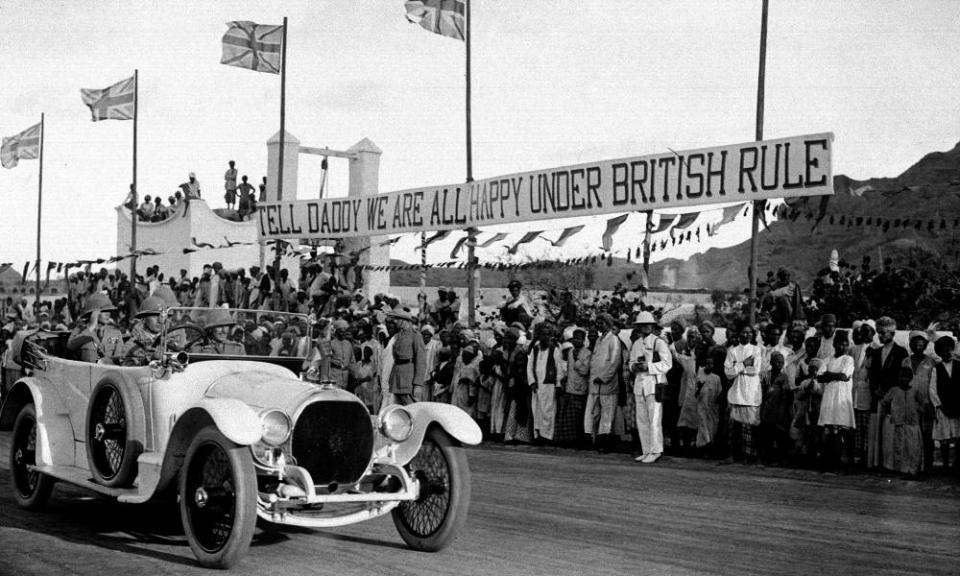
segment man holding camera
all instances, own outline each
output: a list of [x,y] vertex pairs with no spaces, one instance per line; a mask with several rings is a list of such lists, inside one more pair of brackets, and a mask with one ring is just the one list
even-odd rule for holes
[[662,413],[662,396],[666,380],[666,375],[672,366],[672,356],[666,342],[653,333],[657,322],[650,312],[644,311],[639,313],[634,323],[641,336],[634,342],[630,352],[630,372],[635,375],[633,392],[636,404],[636,423],[641,442],[642,454],[634,460],[646,464],[657,462],[663,452]]

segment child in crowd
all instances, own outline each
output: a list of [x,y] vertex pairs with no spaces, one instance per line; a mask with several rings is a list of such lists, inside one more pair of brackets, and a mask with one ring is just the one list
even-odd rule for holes
[[890,421],[893,426],[893,470],[911,477],[920,473],[922,462],[922,438],[919,424],[922,404],[922,400],[919,389],[910,386],[914,370],[905,365],[900,369],[898,381],[899,385],[890,389],[881,402],[890,416]]
[[352,379],[356,386],[355,393],[367,407],[372,414],[381,405],[379,380],[375,370],[373,359],[374,352],[371,346],[363,346],[362,351],[362,357],[359,362],[351,365]]
[[453,375],[454,364],[451,358],[451,349],[448,347],[443,347],[437,352],[438,362],[437,367],[433,370],[430,379],[433,384],[433,397],[435,402],[450,403],[451,395],[451,383]]
[[781,463],[787,456],[789,449],[789,433],[791,424],[793,399],[789,380],[783,369],[785,361],[781,352],[773,351],[769,359],[770,371],[761,374],[761,382],[763,393],[763,399],[761,409],[761,458],[768,463]]
[[796,443],[796,454],[808,464],[815,458],[817,447],[817,424],[819,417],[819,406],[822,389],[816,378],[824,367],[823,360],[816,357],[820,347],[820,338],[815,336],[806,339],[804,343],[806,358],[800,362],[797,380],[791,388],[794,400],[793,417],[791,427],[791,437]]
[[[942,362],[938,364],[931,375],[929,390],[930,400],[935,410],[935,418],[932,435],[940,444],[944,470],[948,469],[950,462],[950,446],[960,444],[960,362],[953,357],[956,344],[953,338],[944,335],[935,342],[935,352]],[[960,472],[960,453],[954,458],[953,467]]]
[[697,431],[696,446],[702,455],[713,455],[714,442],[717,432],[720,415],[721,378],[714,371],[714,359],[709,355],[704,357],[703,365],[697,377],[696,390],[698,426]]

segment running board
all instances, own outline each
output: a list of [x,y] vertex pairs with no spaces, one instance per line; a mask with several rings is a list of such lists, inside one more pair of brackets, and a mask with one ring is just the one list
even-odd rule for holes
[[33,467],[36,471],[61,481],[111,497],[117,498],[118,502],[138,504],[146,502],[154,495],[159,476],[160,466],[163,458],[156,454],[142,454],[138,459],[138,468],[139,472],[133,487],[121,488],[109,487],[96,483],[93,479],[88,469],[71,466],[37,466]]

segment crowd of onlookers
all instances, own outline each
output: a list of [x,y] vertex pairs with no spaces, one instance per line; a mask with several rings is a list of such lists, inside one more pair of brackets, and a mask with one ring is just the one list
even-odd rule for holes
[[[519,282],[510,282],[509,294],[482,326],[467,326],[457,291],[440,287],[435,298],[422,293],[416,306],[406,306],[391,294],[364,295],[358,268],[332,254],[303,265],[296,283],[284,269],[227,270],[217,262],[207,266],[199,277],[189,278],[185,269],[170,278],[152,266],[134,283],[120,271],[78,272],[70,277],[67,297],[34,310],[9,298],[0,306],[4,319],[2,343],[24,326],[66,331],[82,320],[91,294],[105,295],[116,308],[111,321],[126,339],[136,328],[146,298],[159,297],[169,306],[259,310],[255,318],[236,322],[228,334],[243,354],[303,357],[302,370],[318,369],[318,377],[355,392],[372,411],[397,398],[391,389],[391,371],[411,361],[412,400],[448,402],[463,409],[478,422],[489,440],[636,452],[636,461],[651,464],[665,454],[844,470],[881,468],[913,476],[934,471],[936,465],[958,469],[957,442],[960,438],[960,362],[954,360],[959,327],[908,332],[904,347],[895,341],[898,325],[889,317],[858,321],[838,329],[836,315],[824,312],[813,323],[798,318],[799,288],[788,275],[778,274],[764,287],[764,310],[754,324],[735,318],[724,327],[677,318],[664,323],[640,300],[625,298],[621,292],[587,306],[562,289],[555,300],[532,299]],[[399,360],[392,346],[403,326],[417,334],[410,357]],[[291,321],[277,312],[308,314],[312,320]],[[8,353],[3,367],[13,366]]]
[[[195,173],[190,172],[187,181],[179,185],[176,191],[168,197],[165,205],[162,196],[143,195],[138,205],[136,201],[136,195],[132,184],[123,206],[136,213],[139,222],[161,222],[172,216],[181,204],[189,208],[189,200],[202,198],[200,184]],[[240,221],[244,220],[257,209],[257,202],[266,202],[266,188],[267,178],[263,177],[259,185],[259,193],[248,180],[248,175],[243,175],[238,183],[238,173],[235,167],[235,162],[231,160],[224,176],[224,198],[228,217]]]

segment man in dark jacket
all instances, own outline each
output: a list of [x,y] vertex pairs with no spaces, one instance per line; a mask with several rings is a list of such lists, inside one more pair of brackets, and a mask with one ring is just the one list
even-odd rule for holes
[[867,363],[867,376],[871,393],[871,413],[868,440],[868,467],[877,467],[883,465],[883,456],[886,452],[892,455],[893,446],[885,447],[882,443],[884,426],[891,426],[888,415],[885,419],[881,410],[880,401],[890,389],[898,385],[899,372],[904,360],[910,356],[907,350],[894,342],[894,336],[897,328],[896,321],[889,317],[882,317],[877,320],[877,336],[881,344],[880,348],[868,350]]

